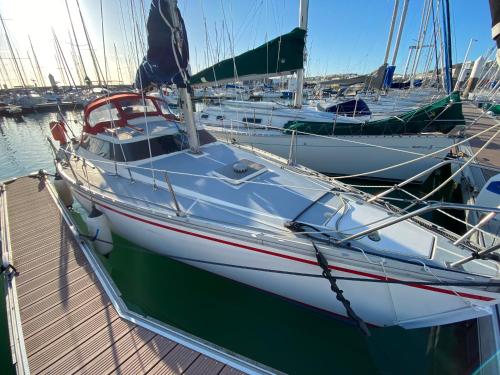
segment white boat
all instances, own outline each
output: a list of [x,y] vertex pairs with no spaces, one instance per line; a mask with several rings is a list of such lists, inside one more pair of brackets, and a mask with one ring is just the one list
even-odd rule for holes
[[[448,154],[455,141],[454,137],[435,131],[412,133],[398,132],[394,134],[388,131],[384,134],[362,134],[368,120],[365,116],[354,117],[340,116],[335,113],[320,111],[310,107],[297,109],[275,103],[264,102],[223,101],[220,106],[209,106],[197,114],[197,120],[218,139],[235,143],[250,145],[285,158],[292,156],[295,162],[323,173],[338,175],[355,175],[375,171],[363,177],[392,180],[405,180],[440,163]],[[330,134],[314,134],[306,130],[293,133],[288,126],[295,123],[311,123],[309,128],[330,126],[331,130]],[[353,130],[352,136],[344,133],[336,135],[335,128],[339,129],[347,124]],[[423,182],[428,175],[423,174],[416,182]],[[432,157],[421,158],[423,155],[435,153]],[[406,163],[417,158],[421,159],[414,162]],[[392,167],[401,163],[401,167]],[[385,120],[391,121],[386,115]],[[441,123],[439,119],[434,124]]]
[[[220,275],[329,313],[349,318],[366,331],[366,323],[378,326],[424,327],[455,322],[489,314],[491,306],[500,302],[499,264],[487,258],[492,249],[471,248],[469,244],[452,244],[458,236],[415,216],[438,207],[462,207],[443,203],[435,204],[408,214],[399,213],[389,205],[367,202],[370,196],[340,183],[334,183],[307,169],[290,166],[282,159],[263,152],[216,141],[207,131],[196,129],[192,116],[190,98],[186,88],[179,87],[186,123],[180,123],[163,114],[156,98],[133,93],[114,94],[92,102],[85,109],[81,141],[66,142],[62,124],[51,124],[54,137],[60,141],[57,171],[86,210],[102,213],[115,233],[150,250]],[[176,0],[154,0],[150,16],[160,9],[172,25],[180,25]],[[89,235],[99,242],[102,227]],[[163,24],[166,41],[170,29]],[[184,39],[176,39],[180,51]],[[186,62],[176,64],[186,70]],[[468,206],[469,210],[486,208]]]
[[[449,135],[458,133],[465,125],[461,111],[460,96],[456,93],[446,98],[440,107],[422,107],[417,113],[418,119],[413,115],[414,111],[407,112],[403,118],[398,114],[392,116],[387,114],[374,118],[362,116],[354,120],[337,113],[326,115],[302,106],[303,92],[303,49],[299,41],[298,31],[307,29],[307,1],[302,0],[299,15],[300,27],[238,56],[220,62],[191,76],[191,84],[201,86],[233,79],[236,71],[240,80],[297,73],[297,89],[293,107],[280,107],[271,102],[260,102],[227,101],[218,106],[210,105],[198,116],[199,120],[217,139],[253,146],[285,158],[291,158],[298,163],[320,172],[334,175],[355,176],[362,175],[366,178],[393,180],[404,180],[419,174],[415,182],[423,182],[428,175],[420,173],[443,161],[455,143],[455,137]],[[387,64],[383,64],[370,76],[357,77],[351,80],[364,86],[383,85]],[[277,55],[281,64],[276,64]]]

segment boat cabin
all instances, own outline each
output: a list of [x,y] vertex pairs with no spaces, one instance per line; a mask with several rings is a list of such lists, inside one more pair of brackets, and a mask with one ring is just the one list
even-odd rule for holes
[[[102,158],[119,162],[129,162],[136,161],[180,151],[189,148],[188,136],[183,130],[176,116],[167,112],[160,99],[150,96],[143,96],[137,93],[119,93],[100,98],[88,104],[84,110],[84,126],[80,146],[90,153]],[[215,141],[208,133],[200,130],[200,142],[203,144]]]

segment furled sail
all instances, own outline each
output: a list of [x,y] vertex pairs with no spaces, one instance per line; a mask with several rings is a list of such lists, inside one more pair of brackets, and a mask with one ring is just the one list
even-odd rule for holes
[[492,20],[492,38],[496,41],[497,49],[497,62],[500,66],[500,2],[497,0],[489,0]]
[[373,72],[368,74],[349,78],[339,78],[327,80],[320,81],[320,84],[324,84],[345,86],[349,86],[357,84],[364,84],[363,90],[369,90],[374,89],[378,90],[381,89],[384,83],[384,77],[386,76],[387,64],[383,64]]
[[[148,42],[148,47],[147,54],[144,58],[136,73],[135,86],[138,88],[145,88],[152,84],[175,84],[179,87],[186,87],[183,74],[187,74],[187,68],[189,60],[189,49],[185,26],[177,5],[171,7],[168,0],[152,0],[147,22]],[[171,13],[172,9],[176,12],[181,24],[179,32],[181,36],[182,44],[176,48],[177,41],[173,34],[175,32]]]
[[220,84],[236,80],[247,79],[258,79],[266,77],[290,74],[304,66],[304,51],[306,30],[295,28],[290,32],[280,36],[254,49],[233,58],[229,58],[199,72],[191,77],[191,85],[201,86],[215,83]]

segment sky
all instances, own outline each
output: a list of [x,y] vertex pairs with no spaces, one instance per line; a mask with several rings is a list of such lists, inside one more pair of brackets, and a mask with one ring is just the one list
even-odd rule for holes
[[[394,0],[310,0],[306,76],[340,73],[366,73],[374,70],[383,63]],[[288,32],[298,25],[299,0],[179,0],[179,8],[184,19],[189,40],[192,72],[198,71],[213,63],[216,55],[221,59],[243,52],[277,36]],[[57,37],[68,66],[77,84],[79,80],[73,57],[77,52],[64,0],[0,0],[0,12],[17,54],[21,57],[22,67],[30,84],[38,78],[31,65],[36,69],[28,37],[31,41],[46,83],[49,72],[62,84],[69,79],[63,76],[57,61],[53,34]],[[110,83],[121,81],[129,83],[145,51],[145,39],[144,22],[149,9],[150,0],[102,0],[102,18],[101,13],[101,0],[79,0],[82,14],[101,70]],[[471,37],[475,40],[472,45],[468,61],[486,53],[493,46],[488,0],[450,0],[451,13],[453,62],[463,61]],[[416,44],[425,0],[409,0],[408,13],[396,62],[396,72],[403,72],[410,45]],[[67,0],[87,74],[95,82],[96,75],[75,0]],[[4,83],[11,85],[18,84],[3,30],[0,31],[0,56],[10,82],[3,76]],[[404,0],[400,0],[400,14]]]

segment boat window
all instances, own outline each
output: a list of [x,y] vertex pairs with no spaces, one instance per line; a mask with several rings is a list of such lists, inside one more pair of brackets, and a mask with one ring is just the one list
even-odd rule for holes
[[145,98],[143,102],[142,98],[135,98],[131,99],[126,99],[119,102],[122,109],[126,114],[135,114],[147,112],[156,112],[157,110],[152,101],[152,100]]
[[[189,148],[188,137],[183,133],[178,133],[173,135],[168,135],[149,139],[149,145],[147,139],[129,143],[122,143],[120,147],[115,147],[115,160],[119,162],[140,160],[149,158],[150,156],[154,157],[179,151]],[[151,155],[150,152],[149,147],[151,147]]]
[[251,117],[249,118],[243,118],[242,120],[243,122],[259,124],[262,123],[262,119],[258,118],[255,118]]
[[226,117],[222,115],[218,115],[216,118],[216,120],[224,120],[225,118]]
[[107,159],[113,159],[113,152],[111,143],[94,137],[88,137],[85,141],[81,143],[81,146],[89,150],[88,151]]
[[209,116],[208,114],[202,114],[201,117],[202,119],[206,119],[210,117]]
[[88,118],[88,122],[92,128],[99,123],[115,121],[119,120],[118,111],[112,104],[106,104],[97,108],[91,112]]

